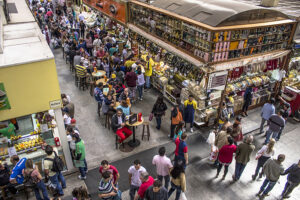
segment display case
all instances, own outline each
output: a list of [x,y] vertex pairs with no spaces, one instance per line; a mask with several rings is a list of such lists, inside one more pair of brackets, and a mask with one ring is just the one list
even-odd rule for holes
[[[16,119],[17,124],[19,129],[14,131],[16,134],[10,138],[4,137],[0,137],[0,152],[1,160],[5,162],[9,165],[11,165],[10,160],[11,155],[17,155],[21,158],[25,157],[28,159],[32,159],[35,164],[39,166],[39,169],[42,169],[42,159],[46,157],[46,154],[44,149],[45,145],[50,145],[56,147],[58,151],[58,155],[65,161],[63,151],[60,145],[60,141],[58,131],[54,117],[47,112],[41,112],[39,113],[21,117]],[[54,113],[51,110],[50,113]]]

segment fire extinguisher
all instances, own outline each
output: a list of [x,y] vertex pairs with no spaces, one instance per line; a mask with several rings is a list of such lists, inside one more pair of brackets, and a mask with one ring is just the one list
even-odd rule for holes
[[60,146],[60,141],[58,137],[56,137],[54,138],[55,144],[57,147]]
[[142,120],[142,113],[139,113],[138,116],[138,121],[141,122]]

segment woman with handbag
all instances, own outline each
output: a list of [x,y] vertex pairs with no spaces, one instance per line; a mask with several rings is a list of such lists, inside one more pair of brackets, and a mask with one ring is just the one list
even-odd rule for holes
[[[45,185],[41,175],[37,167],[34,168],[33,165],[34,165],[32,160],[31,159],[27,159],[25,165],[25,167],[27,168],[23,169],[23,176],[24,176],[26,181],[24,183],[25,186],[33,188],[37,200],[50,200],[48,196],[48,193]],[[40,190],[42,192],[43,196],[43,198],[41,198],[40,194]]]
[[163,96],[159,96],[157,99],[155,104],[154,105],[151,113],[153,114],[156,119],[157,124],[156,128],[159,130],[161,127],[161,120],[162,116],[166,115],[165,114],[166,109],[167,111],[167,106],[164,102],[163,100]]
[[[256,156],[256,160],[258,160],[258,161],[254,176],[253,174],[252,177],[253,182],[256,178],[260,170],[260,168],[262,168],[266,161],[273,156],[274,156],[275,151],[274,147],[275,143],[275,140],[272,138],[268,144],[263,146],[257,153]],[[263,171],[259,174],[259,178],[262,178],[263,172]]]

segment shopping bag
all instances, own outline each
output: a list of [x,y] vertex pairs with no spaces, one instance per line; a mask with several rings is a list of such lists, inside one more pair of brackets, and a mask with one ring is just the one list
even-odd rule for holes
[[211,150],[210,156],[209,159],[211,161],[215,161],[217,159],[218,153],[218,148],[214,145],[212,145]]
[[182,192],[179,199],[182,200],[187,200],[186,196],[184,192]]
[[150,113],[149,117],[149,121],[152,121],[153,117],[153,113]]
[[241,131],[238,136],[237,136],[235,141],[238,142],[238,141],[242,141],[243,139],[243,135],[242,131]]
[[215,140],[215,133],[212,131],[211,131],[208,137],[206,142],[211,145],[214,144]]

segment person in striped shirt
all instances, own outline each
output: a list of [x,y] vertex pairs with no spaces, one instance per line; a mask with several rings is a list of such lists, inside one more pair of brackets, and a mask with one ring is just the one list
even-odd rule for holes
[[87,75],[87,71],[86,67],[83,66],[83,62],[81,61],[80,60],[80,64],[75,66],[76,72],[77,77],[82,78],[86,77]]
[[110,171],[106,171],[102,173],[102,178],[99,184],[99,195],[97,196],[103,200],[113,200],[118,193],[117,194],[118,189],[114,186],[112,179],[112,173]]

